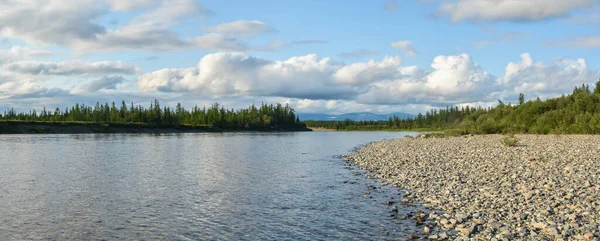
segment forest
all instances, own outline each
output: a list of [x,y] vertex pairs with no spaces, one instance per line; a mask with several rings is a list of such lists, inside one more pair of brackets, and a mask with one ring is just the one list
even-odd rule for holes
[[496,107],[482,108],[449,106],[441,109],[432,109],[423,114],[419,114],[413,118],[402,119],[395,116],[386,121],[363,121],[357,122],[349,120],[339,121],[305,121],[308,127],[316,127],[343,130],[442,130],[448,133],[461,134],[528,133],[541,134],[600,134],[600,81],[598,81],[593,92],[588,85],[584,84],[575,88],[571,94],[549,99],[543,101],[538,98],[525,102],[525,94],[520,94],[517,104],[505,103],[500,99]]
[[136,124],[158,128],[171,127],[179,128],[183,126],[216,128],[228,130],[299,130],[306,129],[305,124],[300,121],[293,108],[279,104],[273,105],[263,104],[257,108],[254,104],[245,109],[226,109],[217,103],[208,108],[196,106],[190,109],[186,109],[179,104],[173,109],[169,107],[161,107],[159,100],[154,100],[148,108],[132,103],[128,106],[124,100],[119,107],[114,102],[110,105],[107,103],[103,104],[97,103],[94,107],[83,104],[77,104],[69,108],[49,110],[44,109],[39,112],[32,110],[26,113],[18,113],[12,108],[0,115],[0,121],[9,122],[83,123],[124,124]]

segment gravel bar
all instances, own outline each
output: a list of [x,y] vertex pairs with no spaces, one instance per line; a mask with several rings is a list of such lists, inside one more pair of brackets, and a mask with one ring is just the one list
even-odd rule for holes
[[359,168],[368,170],[371,177],[380,179],[384,185],[394,185],[406,191],[402,198],[403,205],[418,205],[424,207],[423,212],[418,212],[412,217],[418,225],[422,225],[422,231],[417,234],[411,234],[410,238],[436,240],[600,240],[599,224],[600,220],[600,136],[588,135],[517,135],[519,141],[517,146],[509,147],[501,144],[502,135],[471,136],[435,138],[406,138],[372,143],[345,157]]

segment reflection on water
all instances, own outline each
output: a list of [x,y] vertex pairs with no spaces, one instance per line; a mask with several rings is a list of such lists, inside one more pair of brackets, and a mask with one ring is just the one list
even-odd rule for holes
[[357,170],[348,170],[345,163],[334,156],[348,152],[355,146],[382,139],[402,137],[408,133],[368,132],[317,132],[313,133],[272,133],[176,134],[160,135],[138,134],[54,135],[0,135],[0,237],[4,240],[43,239],[128,239],[170,239],[175,240],[222,239],[246,240],[265,239],[374,239],[378,240],[403,238],[413,228],[408,221],[396,220],[390,217],[389,207],[379,204],[392,197],[398,197],[397,191],[390,188],[378,189],[365,196],[366,191],[374,182],[356,174]]

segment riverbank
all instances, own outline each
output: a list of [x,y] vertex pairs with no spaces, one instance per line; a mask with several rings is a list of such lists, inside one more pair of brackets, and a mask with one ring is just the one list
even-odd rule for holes
[[410,138],[375,142],[360,149],[354,154],[345,156],[359,168],[368,170],[373,178],[381,179],[384,184],[391,184],[408,191],[401,202],[408,204],[420,204],[429,211],[412,217],[423,229],[419,236],[431,239],[467,240],[474,237],[483,240],[510,240],[514,239],[529,240],[597,240],[600,236],[599,230],[600,218],[600,155],[600,136],[582,135],[517,135],[519,141],[516,146],[508,147],[501,143],[502,135],[487,135],[483,136],[432,138]]
[[315,132],[334,132],[338,130],[335,129],[328,128],[316,127],[307,127],[311,130]]
[[307,128],[301,128],[287,129],[283,128],[269,129],[225,129],[216,127],[200,126],[188,126],[182,125],[177,127],[169,126],[156,126],[139,123],[112,123],[108,124],[84,122],[20,122],[4,121],[0,123],[0,134],[76,134],[99,133],[192,133],[215,132],[251,131],[275,132],[298,131],[312,131]]

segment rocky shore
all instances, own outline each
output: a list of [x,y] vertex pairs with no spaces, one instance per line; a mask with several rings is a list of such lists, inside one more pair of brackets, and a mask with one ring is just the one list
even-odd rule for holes
[[368,170],[371,177],[380,179],[383,184],[394,185],[406,191],[400,204],[389,203],[391,211],[396,210],[402,205],[421,205],[424,212],[416,212],[411,218],[422,227],[420,232],[409,236],[415,239],[444,240],[600,240],[600,136],[584,135],[517,135],[519,141],[516,146],[509,147],[501,143],[502,135],[486,135],[482,136],[431,138],[408,138],[371,143],[353,154],[345,156],[359,168]]

